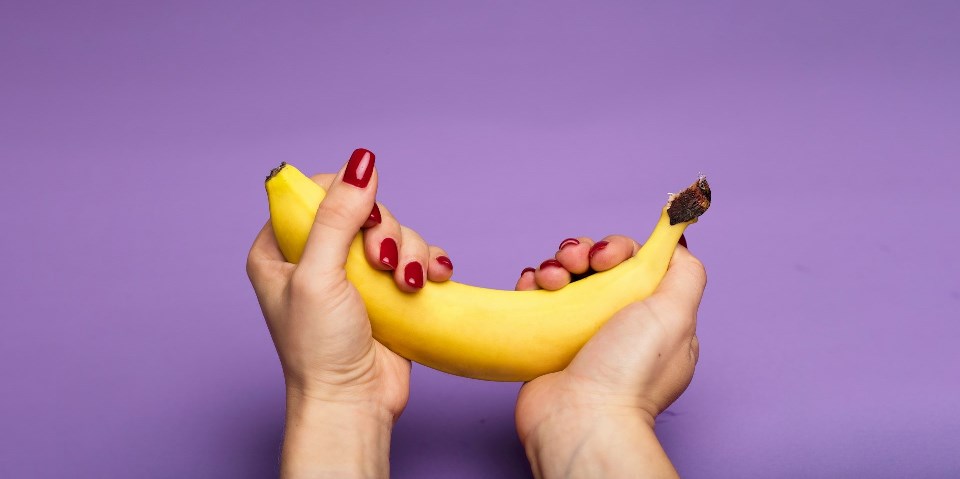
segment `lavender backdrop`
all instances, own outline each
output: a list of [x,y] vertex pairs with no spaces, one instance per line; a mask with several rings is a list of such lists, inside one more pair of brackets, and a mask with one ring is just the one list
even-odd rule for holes
[[[357,145],[377,152],[382,200],[407,224],[450,251],[459,281],[510,289],[522,267],[543,260],[566,236],[623,233],[645,238],[667,192],[689,184],[700,170],[710,175],[716,204],[688,236],[691,248],[709,266],[710,282],[700,316],[701,360],[693,386],[658,423],[667,451],[685,477],[957,477],[960,473],[960,352],[960,256],[955,223],[960,127],[960,3],[903,1],[701,2],[106,2],[0,2],[0,151],[6,176],[2,188],[2,316],[0,332],[0,476],[14,478],[91,477],[269,477],[275,475],[283,407],[280,369],[243,268],[247,247],[267,215],[262,176],[283,159],[311,172],[335,171]],[[392,457],[395,478],[530,476],[514,430],[512,408],[518,386],[465,380],[415,366],[410,406],[395,429]]]

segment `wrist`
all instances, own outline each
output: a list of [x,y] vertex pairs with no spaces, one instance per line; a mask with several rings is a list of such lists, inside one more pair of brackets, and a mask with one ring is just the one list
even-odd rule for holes
[[349,403],[306,395],[299,391],[288,389],[287,398],[286,422],[281,463],[281,477],[387,477],[389,473],[389,450],[393,419],[391,414],[372,403],[365,402]]
[[352,417],[358,415],[385,422],[391,425],[398,419],[399,413],[392,410],[383,401],[384,394],[365,386],[350,386],[344,385],[330,386],[326,385],[306,387],[288,380],[286,388],[287,409],[305,407],[344,411],[349,411]]
[[620,477],[628,475],[632,477],[676,477],[676,473],[654,434],[654,419],[643,411],[630,408],[588,409],[567,408],[553,412],[531,430],[527,437],[522,438],[526,453],[537,478],[568,477]]

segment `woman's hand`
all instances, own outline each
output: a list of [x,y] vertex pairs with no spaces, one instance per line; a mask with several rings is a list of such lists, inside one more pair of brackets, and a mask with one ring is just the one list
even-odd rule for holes
[[[665,276],[655,293],[645,300],[626,307],[607,322],[585,345],[565,370],[540,377],[524,385],[518,397],[516,415],[518,432],[537,477],[620,477],[642,473],[646,477],[675,477],[676,473],[653,433],[655,417],[680,396],[690,383],[699,354],[699,346],[695,331],[697,311],[707,279],[702,264],[683,246],[678,246]],[[549,259],[536,270],[524,269],[516,289],[558,289],[570,282],[572,274],[607,270],[635,254],[641,246],[626,237],[614,236],[595,244],[585,238],[564,241],[553,262]]]
[[398,288],[413,294],[424,286],[424,280],[447,281],[452,273],[452,265],[442,249],[427,245],[417,233],[400,225],[384,206],[375,203],[378,180],[373,153],[358,148],[338,174],[313,177],[328,193],[320,205],[299,265],[285,262],[269,222],[259,233],[248,256],[247,269],[280,359],[287,389],[287,419],[280,475],[290,477],[321,472],[336,475],[387,476],[389,437],[393,422],[398,418],[408,401],[410,363],[372,338],[368,315],[359,293],[347,279],[344,268],[349,246],[363,227],[366,256],[372,267],[393,271]]

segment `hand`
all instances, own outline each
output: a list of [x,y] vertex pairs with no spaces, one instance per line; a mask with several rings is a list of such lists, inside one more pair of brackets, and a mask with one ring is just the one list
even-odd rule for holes
[[[699,354],[699,344],[695,333],[697,312],[706,281],[704,266],[683,246],[678,246],[665,276],[657,290],[645,300],[626,307],[609,320],[584,346],[566,369],[533,380],[523,386],[518,397],[516,415],[518,431],[537,477],[576,476],[603,477],[642,473],[647,477],[675,477],[676,473],[652,432],[656,416],[674,402],[690,383]],[[524,270],[516,289],[559,289],[570,282],[572,273],[588,274],[590,270],[604,271],[634,255],[641,247],[634,241],[620,235],[595,244],[587,238],[564,242],[553,263],[549,260],[534,271]]]
[[285,262],[269,222],[259,233],[248,256],[247,269],[280,359],[287,389],[287,416],[281,472],[284,477],[307,471],[341,474],[385,475],[390,429],[408,401],[410,363],[372,338],[369,320],[360,294],[347,279],[344,267],[350,243],[363,227],[366,257],[374,268],[393,271],[398,288],[413,294],[424,286],[424,275],[431,281],[447,281],[452,273],[452,265],[441,248],[427,245],[417,233],[400,225],[384,206],[374,204],[378,181],[372,152],[358,148],[340,173],[313,177],[328,192],[320,206],[299,265]]

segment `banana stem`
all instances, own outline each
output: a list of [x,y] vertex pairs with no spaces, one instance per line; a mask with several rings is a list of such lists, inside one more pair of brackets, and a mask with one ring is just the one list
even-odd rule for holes
[[694,220],[706,212],[710,205],[711,199],[711,191],[705,176],[701,175],[696,182],[689,187],[679,193],[670,195],[667,206],[667,213],[670,219],[670,224],[674,225],[687,222]]
[[280,165],[272,169],[268,175],[266,177],[265,181],[269,181],[272,178],[278,175],[279,173],[287,164],[286,162],[281,162]]

